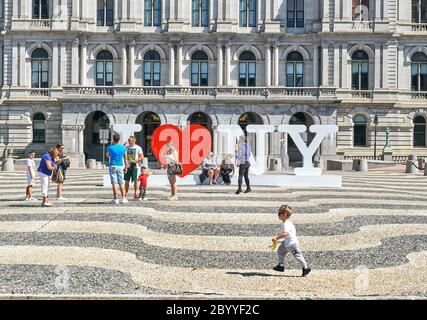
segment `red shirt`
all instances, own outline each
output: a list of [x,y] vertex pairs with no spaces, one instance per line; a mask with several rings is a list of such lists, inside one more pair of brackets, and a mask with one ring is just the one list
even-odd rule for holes
[[141,174],[139,177],[140,186],[144,187],[142,188],[147,188],[147,179],[149,175],[147,174]]

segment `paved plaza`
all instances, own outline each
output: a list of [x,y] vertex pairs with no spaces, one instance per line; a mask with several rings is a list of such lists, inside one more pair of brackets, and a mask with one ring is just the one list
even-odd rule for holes
[[[128,205],[110,206],[111,190],[101,186],[103,171],[70,170],[64,189],[65,204],[53,201],[55,208],[42,208],[39,203],[24,202],[26,173],[0,173],[0,294],[6,297],[13,295],[63,295],[102,296],[107,295],[156,296],[263,297],[267,298],[330,297],[427,297],[427,177],[393,172],[343,173],[343,189],[290,189],[256,186],[251,194],[234,195],[235,187],[221,186],[195,186],[181,187],[178,192],[179,201],[167,201],[168,188],[150,188],[147,194],[148,201],[141,203],[131,201]],[[296,226],[303,252],[313,270],[308,277],[302,279],[300,267],[288,255],[284,274],[275,272],[271,268],[277,264],[276,253],[268,247],[278,228],[277,208],[285,202],[294,208],[293,220]],[[38,184],[35,188],[35,196],[40,199],[40,189]]]

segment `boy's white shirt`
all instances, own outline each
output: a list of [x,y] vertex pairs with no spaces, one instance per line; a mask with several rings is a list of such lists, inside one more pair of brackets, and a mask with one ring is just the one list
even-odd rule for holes
[[35,180],[35,163],[33,159],[29,158],[27,158],[26,161],[26,173],[28,178],[31,179]]
[[280,232],[284,232],[288,233],[287,237],[284,238],[284,244],[286,247],[289,246],[297,245],[300,243],[299,242],[296,235],[296,229],[294,225],[290,220],[286,220],[285,222],[280,225]]

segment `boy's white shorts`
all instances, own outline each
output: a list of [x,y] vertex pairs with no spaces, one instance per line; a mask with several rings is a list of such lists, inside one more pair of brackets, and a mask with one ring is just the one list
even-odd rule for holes
[[31,179],[31,177],[27,176],[27,186],[34,186],[35,184],[35,179]]

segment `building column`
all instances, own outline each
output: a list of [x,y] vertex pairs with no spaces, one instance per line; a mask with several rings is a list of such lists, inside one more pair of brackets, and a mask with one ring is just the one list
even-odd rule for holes
[[213,27],[215,23],[214,14],[214,1],[209,1],[209,31],[212,25]]
[[52,83],[52,87],[56,87],[58,86],[59,68],[58,59],[59,61],[59,53],[58,42],[54,42],[53,44],[52,55]]
[[134,86],[134,70],[135,52],[135,42],[133,39],[129,45],[129,84],[130,86]]
[[341,56],[342,60],[342,85],[341,83],[342,88],[347,89],[349,89],[348,79],[349,75],[348,70],[348,53],[347,44],[342,44],[341,48],[342,52]]
[[[341,20],[341,0],[334,0],[334,14],[335,12],[334,20],[337,21]],[[345,1],[347,0],[343,0]]]
[[257,17],[257,27],[262,25],[262,18],[261,14],[262,10],[262,2],[266,2],[264,1],[256,1],[257,5],[257,11],[256,9],[257,13],[256,11]]
[[127,56],[126,43],[122,43],[121,48],[121,73],[122,85],[126,85],[127,83]]
[[26,51],[25,53],[26,47],[26,43],[24,42],[20,42],[19,45],[19,80],[20,78],[19,84],[24,87],[27,86],[26,79]]
[[322,47],[322,86],[329,86],[329,49],[327,44],[324,44]]
[[319,85],[319,47],[318,45],[314,45],[313,50],[313,85],[314,87],[318,87]]
[[273,20],[272,11],[272,3],[271,5],[272,0],[266,0],[265,3],[265,20],[267,21],[271,21]]
[[169,0],[169,12],[170,16],[169,17],[169,21],[176,21],[176,5],[175,0]]
[[123,1],[119,2],[120,4],[121,2],[121,15],[120,20],[128,20],[128,9],[127,5],[128,1],[124,0],[126,1],[121,0]]
[[72,20],[79,20],[80,16],[80,0],[72,0]]
[[375,47],[375,59],[374,64],[375,62],[374,75],[374,88],[376,88],[376,89],[381,87],[381,45],[376,44]]
[[266,44],[265,47],[265,84],[267,87],[271,86],[271,46],[270,44]]
[[181,43],[177,45],[177,85],[182,86],[182,69],[183,51],[183,44]]
[[388,79],[388,46],[389,45],[385,44],[383,46],[383,60],[382,64],[383,68],[383,72],[382,77],[383,75],[382,87],[385,88],[389,88]]
[[15,0],[16,1],[12,1],[13,6],[12,8],[13,12],[12,19],[16,19],[19,18],[19,2]]
[[[330,31],[330,27],[329,25],[330,21],[329,10],[329,0],[323,0],[323,26],[322,28],[324,32],[328,32]],[[349,1],[351,0],[347,0]]]
[[66,47],[67,43],[65,42],[61,42],[60,45],[60,86],[64,86],[65,85],[67,80],[66,81],[67,76],[66,72],[67,68],[67,60]]
[[52,7],[52,19],[58,19],[59,17],[59,1],[57,0],[53,0],[51,1]]
[[87,69],[86,65],[87,63],[87,41],[83,41],[81,44],[81,49],[80,68],[81,66],[80,75],[80,83],[83,87],[84,86],[86,85]]
[[217,86],[222,86],[223,84],[223,51],[222,44],[218,44],[217,47]]
[[12,86],[18,86],[18,68],[19,63],[18,53],[19,55],[17,43],[13,43],[12,46]]
[[274,80],[273,84],[274,86],[278,86],[279,84],[280,66],[279,51],[279,44],[275,44],[273,47],[273,53],[274,71]]
[[84,153],[84,126],[79,126],[78,131],[78,153],[81,155],[85,154]]
[[79,84],[79,42],[76,38],[76,40],[72,42],[72,46],[71,59],[72,63],[71,64],[71,82],[74,86]]
[[228,42],[225,46],[225,84],[226,86],[230,86],[231,82],[230,80],[231,76],[231,46]]
[[340,46],[339,44],[335,44],[334,47],[334,60],[333,64],[334,68],[334,86],[335,88],[339,88],[340,82]]
[[382,1],[377,0],[376,2],[375,0],[375,21],[380,21],[382,20],[381,3]]
[[[28,5],[30,4],[26,2],[29,2],[25,0],[21,0],[20,3],[20,12],[19,17],[22,19],[27,19],[29,18],[27,13]],[[17,2],[19,1],[14,0]]]
[[169,66],[169,85],[173,86],[174,84],[175,86],[175,53],[174,44],[169,44]]
[[[2,87],[4,83],[3,78],[4,80],[4,49],[3,45],[0,45],[0,87]],[[3,94],[0,94],[0,100],[2,95]]]
[[343,0],[342,3],[342,20],[347,20],[347,21],[352,19],[352,2],[349,0]]
[[167,23],[166,16],[166,0],[161,0],[161,24],[163,25]]

